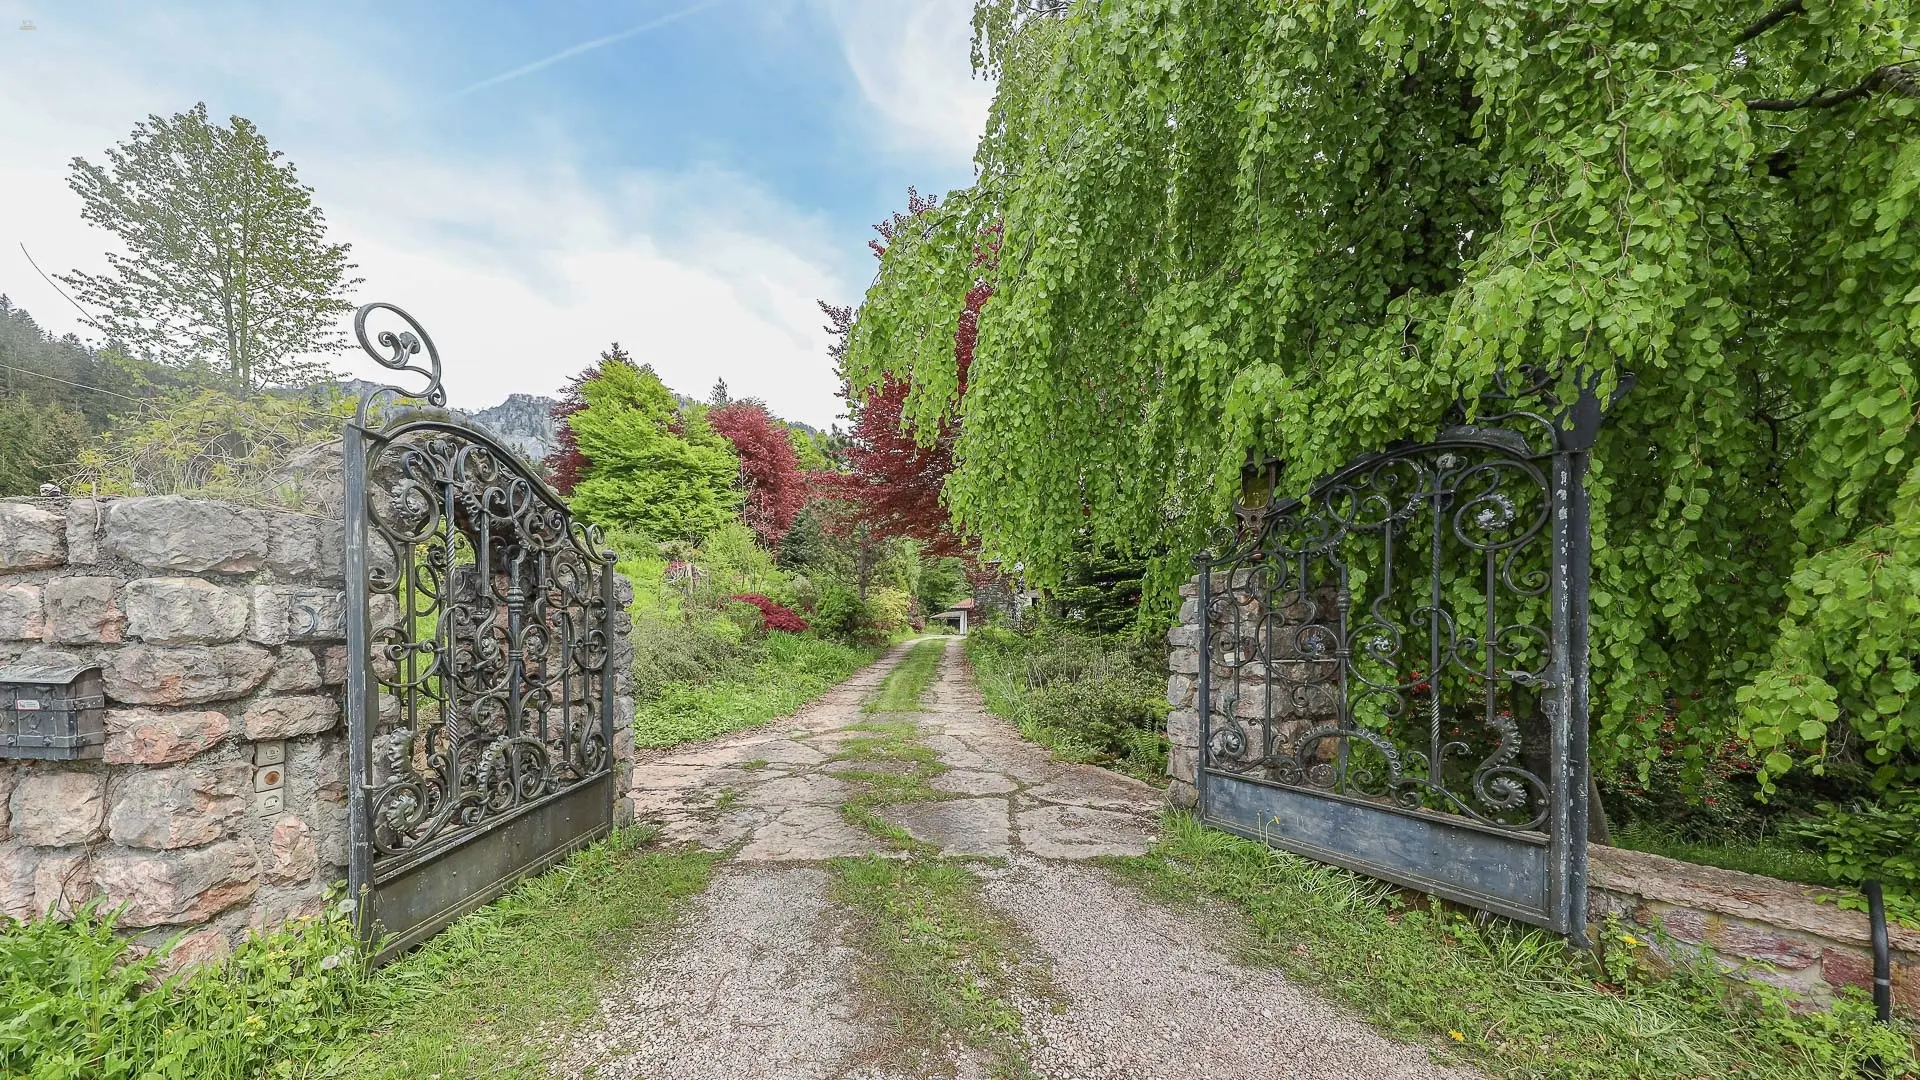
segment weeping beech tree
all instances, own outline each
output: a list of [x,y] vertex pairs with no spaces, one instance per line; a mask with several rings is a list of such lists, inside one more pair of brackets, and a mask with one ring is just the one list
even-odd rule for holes
[[[984,0],[976,10],[976,62],[999,86],[977,157],[979,178],[893,237],[849,334],[845,368],[857,386],[906,380],[905,421],[929,437],[960,420],[948,506],[991,555],[1020,560],[1043,583],[1059,577],[1083,528],[1119,552],[1163,551],[1150,581],[1161,611],[1226,507],[1248,452],[1278,455],[1293,494],[1352,456],[1398,438],[1430,438],[1451,401],[1470,400],[1519,364],[1639,380],[1607,426],[1593,460],[1595,709],[1602,753],[1651,760],[1663,723],[1680,726],[1690,755],[1741,735],[1764,754],[1763,784],[1797,764],[1864,761],[1885,785],[1919,781],[1920,432],[1915,429],[1920,323],[1919,35],[1912,0],[1622,0],[1382,0],[1364,5],[1306,0]],[[958,394],[952,341],[967,293],[990,285],[964,396]],[[999,229],[998,263],[981,265],[977,238]]]

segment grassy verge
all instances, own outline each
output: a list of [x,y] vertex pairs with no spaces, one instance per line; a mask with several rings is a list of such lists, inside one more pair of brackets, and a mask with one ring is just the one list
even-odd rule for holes
[[911,712],[919,708],[922,697],[937,675],[938,666],[945,653],[947,643],[939,638],[918,642],[883,681],[873,698],[866,703],[865,709],[870,712]]
[[647,850],[643,830],[627,830],[570,858],[556,869],[523,882],[501,900],[469,915],[413,953],[375,975],[365,989],[363,1032],[328,1053],[307,1077],[408,1080],[429,1077],[546,1077],[545,1057],[556,1027],[587,1017],[598,1003],[599,986],[628,962],[636,945],[668,926],[683,902],[706,888],[713,855]]
[[938,857],[938,849],[879,816],[879,808],[940,797],[929,782],[946,770],[933,751],[918,740],[918,727],[905,714],[916,710],[946,648],[942,640],[919,643],[878,688],[865,707],[875,717],[851,728],[862,733],[841,745],[832,774],[856,791],[841,810],[849,821],[905,854],[906,858],[872,857],[834,859],[832,896],[855,913],[856,941],[868,960],[862,967],[863,988],[892,1032],[891,1050],[917,1076],[953,1076],[958,1056],[968,1051],[985,1059],[995,1077],[1030,1077],[1019,1012],[1011,1002],[1018,990],[1044,987],[1044,972],[1022,963],[1017,929],[982,900],[979,878],[961,862]]
[[1873,1025],[1870,1006],[1851,996],[1832,1012],[1796,1016],[1776,997],[1734,991],[1708,966],[1669,970],[1649,962],[1644,943],[1616,933],[1599,960],[1570,950],[1555,937],[1499,920],[1484,928],[1445,906],[1410,904],[1393,888],[1174,817],[1157,849],[1143,857],[1110,861],[1121,876],[1161,899],[1220,898],[1241,909],[1251,932],[1248,960],[1273,965],[1354,1008],[1394,1035],[1452,1049],[1493,1076],[1570,1078],[1851,1077],[1876,1053],[1896,1078],[1917,1066],[1908,1033]]
[[869,961],[861,968],[866,990],[876,1000],[893,1032],[895,1049],[915,1076],[953,1075],[955,1056],[967,1049],[985,1058],[994,1077],[1030,1077],[1020,1015],[1011,1001],[1020,993],[1045,994],[1044,972],[1023,962],[1017,928],[982,900],[979,878],[959,862],[934,858],[893,859],[871,856],[834,860],[832,895],[856,913],[856,939]]
[[633,728],[637,747],[657,748],[710,738],[767,723],[808,703],[880,655],[880,648],[849,645],[809,635],[775,633],[768,638],[763,659],[752,667],[706,683],[679,682],[666,685],[657,696],[639,707]]
[[1814,885],[1833,885],[1824,858],[1818,853],[1770,839],[1736,843],[1718,843],[1691,841],[1646,824],[1637,822],[1615,832],[1612,839],[1615,846],[1659,855],[1692,863]]
[[1057,628],[1021,634],[994,627],[984,627],[967,637],[966,652],[989,711],[1011,722],[1027,739],[1047,748],[1058,760],[1099,765],[1162,787],[1167,759],[1164,654],[1137,641],[1094,637]]
[[0,1076],[55,1080],[336,1080],[367,1078],[545,1077],[544,1052],[556,1026],[584,1016],[596,1005],[599,982],[625,962],[636,942],[666,925],[681,901],[704,888],[712,856],[647,851],[641,831],[628,830],[582,852],[461,920],[407,958],[369,975],[357,958],[352,927],[339,909],[250,938],[223,962],[164,979],[164,950],[142,955],[90,908],[70,923],[44,918],[22,923],[0,918]]

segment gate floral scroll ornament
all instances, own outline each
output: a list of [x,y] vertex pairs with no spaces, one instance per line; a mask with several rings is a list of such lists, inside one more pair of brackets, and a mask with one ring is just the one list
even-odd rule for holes
[[[363,491],[369,553],[364,579],[371,617],[367,662],[369,682],[384,704],[374,721],[376,744],[387,746],[386,768],[367,795],[375,866],[400,866],[609,772],[606,684],[611,657],[604,576],[611,572],[596,531],[573,521],[564,502],[532,470],[482,430],[432,409],[394,407],[407,400],[443,407],[440,360],[430,337],[404,312],[389,305],[368,305],[355,316],[356,334],[367,353],[386,368],[427,376],[418,393],[389,385],[366,392],[357,411],[367,442]],[[367,317],[379,309],[401,318],[408,328],[368,337]]]
[[1481,429],[1433,444],[1398,447],[1356,462],[1318,484],[1306,498],[1244,511],[1238,542],[1209,566],[1220,583],[1207,611],[1213,692],[1207,767],[1292,786],[1454,814],[1505,829],[1539,829],[1547,811],[1547,783],[1521,762],[1528,737],[1515,717],[1538,705],[1537,691],[1551,683],[1545,562],[1552,494],[1538,454],[1511,432]]

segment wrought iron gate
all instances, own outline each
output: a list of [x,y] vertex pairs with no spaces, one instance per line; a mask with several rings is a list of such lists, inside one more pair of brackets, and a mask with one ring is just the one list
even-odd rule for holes
[[[1318,483],[1304,499],[1237,508],[1236,538],[1223,554],[1198,556],[1200,617],[1198,807],[1205,822],[1315,858],[1584,939],[1586,922],[1588,513],[1583,472],[1601,420],[1600,402],[1588,392],[1570,409],[1510,410],[1446,428],[1431,444],[1401,445],[1358,459]],[[1544,378],[1521,393],[1542,401]]]
[[[613,818],[612,737],[613,557],[535,472],[482,430],[446,414],[440,358],[427,332],[400,308],[378,302],[358,309],[354,329],[361,347],[385,368],[426,377],[418,392],[390,386],[366,390],[345,433],[350,852],[349,881],[367,937],[383,941],[381,961],[411,947],[513,883],[610,830]],[[367,319],[381,311],[407,325],[369,341]]]

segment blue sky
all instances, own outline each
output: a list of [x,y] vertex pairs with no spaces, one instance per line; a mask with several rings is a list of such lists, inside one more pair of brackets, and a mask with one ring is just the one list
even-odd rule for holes
[[110,237],[84,225],[64,178],[73,155],[96,158],[150,112],[174,113],[204,99],[216,116],[247,115],[295,163],[367,279],[356,299],[392,301],[416,313],[440,344],[455,405],[486,406],[512,391],[549,393],[615,339],[684,392],[702,394],[717,376],[793,418],[824,425],[840,411],[814,299],[853,302],[871,276],[870,225],[903,203],[908,184],[936,192],[965,184],[989,92],[968,69],[969,0],[604,0],[573,2],[94,3],[83,0],[0,0],[0,288],[53,330],[81,330],[78,316],[25,262],[22,242],[47,272],[102,268]]

